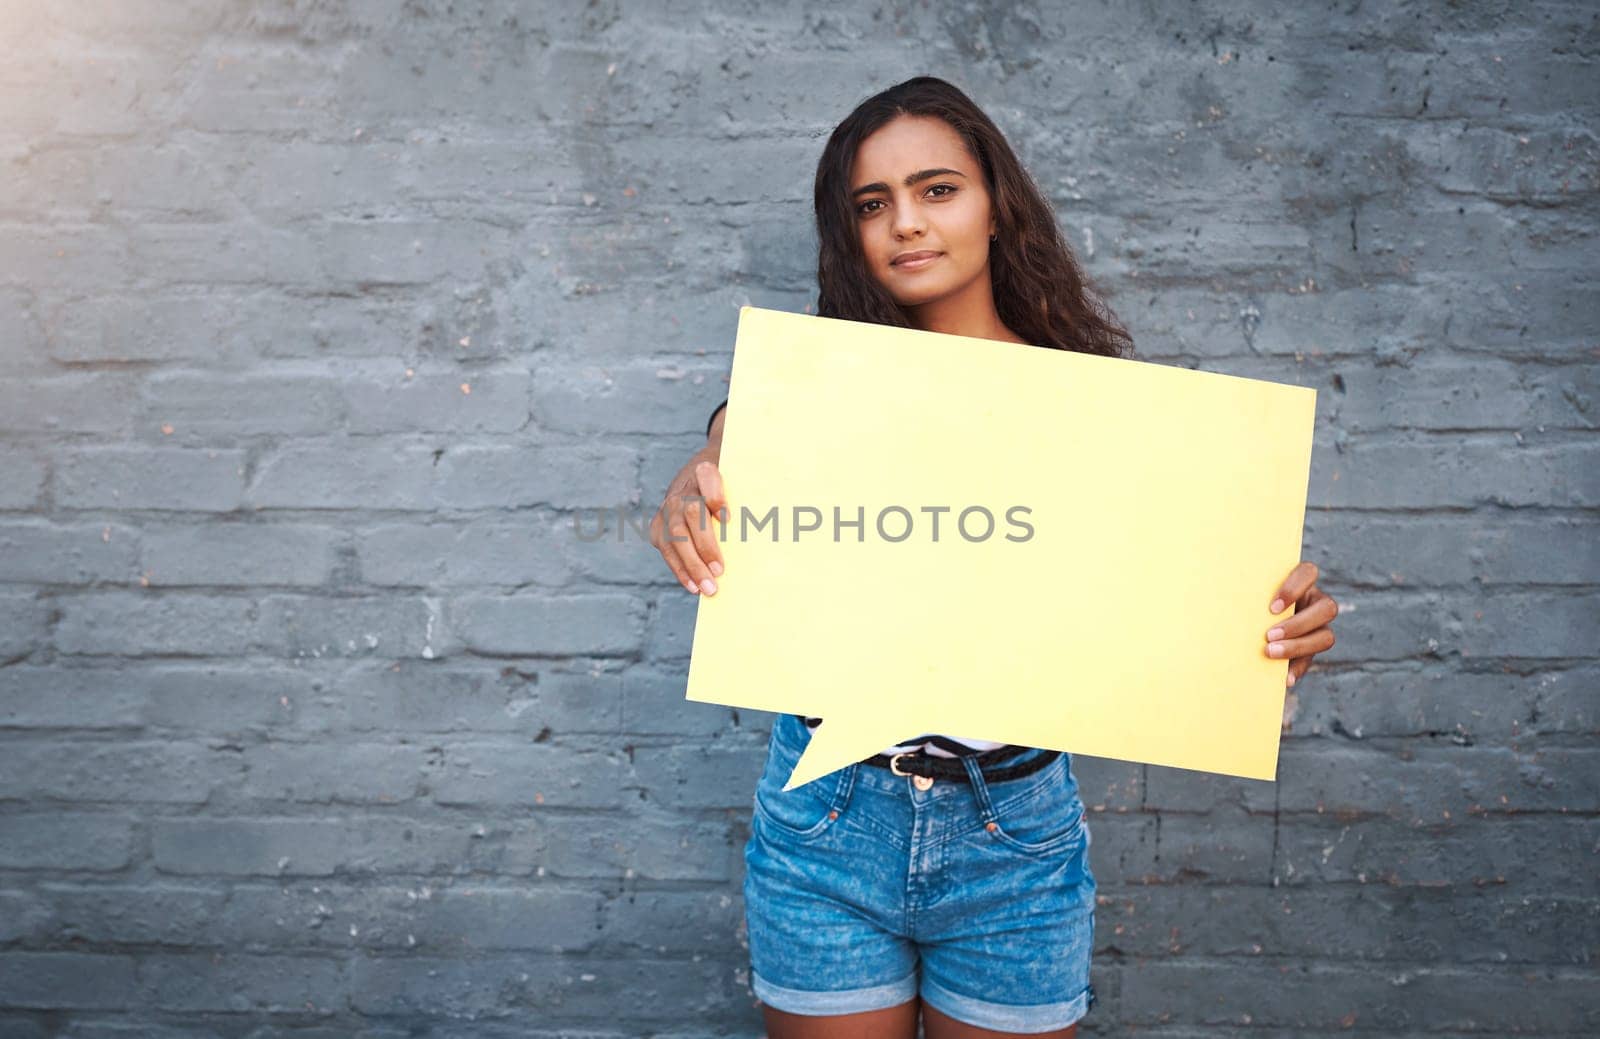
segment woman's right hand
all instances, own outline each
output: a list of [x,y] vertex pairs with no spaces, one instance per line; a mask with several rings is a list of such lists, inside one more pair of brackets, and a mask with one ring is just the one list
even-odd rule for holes
[[726,504],[717,463],[706,449],[694,455],[669,483],[664,500],[651,522],[650,539],[681,584],[692,593],[716,594],[715,578],[723,573],[723,562],[712,517],[718,516]]

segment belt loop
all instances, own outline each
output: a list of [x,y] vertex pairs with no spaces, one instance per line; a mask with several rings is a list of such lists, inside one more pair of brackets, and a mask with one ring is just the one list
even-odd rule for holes
[[841,775],[834,792],[834,809],[839,812],[844,812],[850,801],[860,764],[853,763],[840,769]]
[[976,755],[960,756],[961,763],[967,772],[975,796],[978,802],[982,819],[986,823],[995,821],[996,815],[980,768],[976,761]]

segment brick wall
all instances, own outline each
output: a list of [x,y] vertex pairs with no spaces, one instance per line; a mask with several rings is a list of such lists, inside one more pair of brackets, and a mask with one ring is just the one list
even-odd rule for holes
[[758,1036],[742,938],[741,852],[771,716],[682,700],[695,604],[646,545],[579,542],[570,524],[587,507],[654,506],[723,394],[739,305],[801,310],[814,301],[810,182],[824,134],[865,94],[922,71],[955,79],[995,116],[1055,203],[1068,236],[1149,359],[1317,387],[1319,414],[1305,549],[1342,605],[1338,645],[1298,688],[1276,785],[1079,757],[1101,891],[1092,1034],[1168,1036],[1567,1034],[1600,1030],[1600,614],[1597,284],[1597,12],[1591,3],[1265,5],[636,3],[0,3],[0,1034],[10,1037]]

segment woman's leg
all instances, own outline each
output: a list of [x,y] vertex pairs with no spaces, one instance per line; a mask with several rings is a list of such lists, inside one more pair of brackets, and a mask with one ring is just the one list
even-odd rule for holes
[[793,1014],[762,1005],[768,1035],[768,1039],[917,1039],[917,1020],[920,998],[914,997],[909,1002],[880,1010],[849,1014],[816,1016]]
[[[996,1031],[958,1021],[939,1011],[930,1005],[923,1004],[923,1021],[926,1039],[1008,1039],[1024,1035],[1019,1033]],[[1027,1033],[1028,1039],[1076,1039],[1078,1025],[1074,1024],[1064,1029],[1043,1033]]]

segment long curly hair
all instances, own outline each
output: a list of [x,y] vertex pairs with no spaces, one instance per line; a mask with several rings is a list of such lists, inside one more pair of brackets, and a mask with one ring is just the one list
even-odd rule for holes
[[1087,278],[1059,230],[1052,208],[993,121],[957,87],[937,77],[917,76],[863,100],[833,131],[819,159],[814,188],[814,204],[819,244],[817,312],[819,316],[911,327],[907,313],[867,271],[849,191],[853,164],[860,142],[901,114],[938,117],[951,126],[980,165],[997,213],[997,241],[991,244],[990,264],[995,307],[1002,322],[1033,345],[1117,357],[1132,357],[1133,340]]

